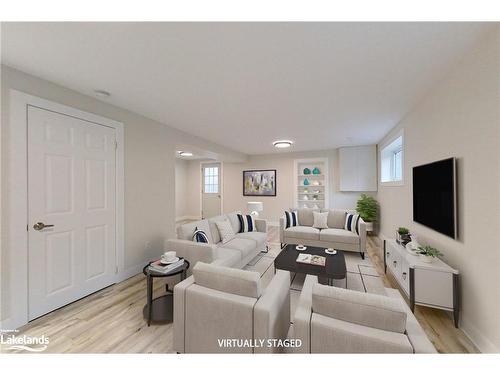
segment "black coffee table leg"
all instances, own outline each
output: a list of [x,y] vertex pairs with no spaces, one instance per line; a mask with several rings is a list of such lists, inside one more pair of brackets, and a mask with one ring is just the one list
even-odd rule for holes
[[153,279],[148,272],[147,279],[147,300],[148,316],[147,323],[149,327],[151,322],[152,316],[152,305],[153,285]]

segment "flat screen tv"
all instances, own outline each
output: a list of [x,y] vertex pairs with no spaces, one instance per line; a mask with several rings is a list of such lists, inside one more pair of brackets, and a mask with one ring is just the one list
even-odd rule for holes
[[456,239],[458,235],[457,231],[456,182],[456,158],[450,158],[419,166],[413,167],[413,219],[414,221],[448,236]]

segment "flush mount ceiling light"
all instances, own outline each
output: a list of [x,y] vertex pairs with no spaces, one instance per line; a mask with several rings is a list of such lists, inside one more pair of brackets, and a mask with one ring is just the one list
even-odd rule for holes
[[293,143],[292,141],[288,140],[278,140],[273,142],[273,146],[277,148],[286,148],[290,147]]
[[178,151],[178,154],[181,156],[188,157],[193,156],[193,153],[185,151]]
[[99,97],[104,98],[110,97],[110,93],[104,90],[94,90],[95,95]]

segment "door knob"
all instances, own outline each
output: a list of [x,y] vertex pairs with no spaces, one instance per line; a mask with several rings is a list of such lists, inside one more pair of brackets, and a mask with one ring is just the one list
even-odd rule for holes
[[54,227],[54,225],[48,224],[47,225],[42,222],[37,222],[37,223],[33,225],[33,228],[38,231],[43,230],[45,228]]

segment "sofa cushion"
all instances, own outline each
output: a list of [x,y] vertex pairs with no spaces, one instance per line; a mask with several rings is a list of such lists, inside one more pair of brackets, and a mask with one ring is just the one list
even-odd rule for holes
[[248,297],[259,298],[262,292],[261,286],[260,275],[258,272],[237,269],[198,262],[193,269],[193,274],[196,285],[197,284],[204,287],[224,292]]
[[238,233],[240,229],[240,225],[239,220],[237,215],[242,213],[240,211],[237,211],[226,214],[226,215],[230,222],[232,226],[235,233]]
[[210,264],[229,267],[233,267],[237,264],[242,260],[241,252],[237,250],[220,247],[217,247],[215,253],[216,253],[215,260]]
[[250,254],[250,253],[256,249],[257,245],[255,240],[238,237],[235,237],[229,241],[221,246],[222,247],[239,251],[241,253],[241,257],[244,258]]
[[320,236],[320,231],[319,229],[308,226],[294,226],[296,227],[292,227],[285,229],[285,234],[287,237],[301,239],[319,240]]
[[299,208],[298,210],[297,208],[298,218],[299,224],[302,226],[313,226],[314,220],[313,213],[314,211],[319,212],[319,210],[310,208]]
[[222,221],[218,221],[214,223],[216,224],[222,243],[224,244],[228,242],[235,237],[235,232],[234,232],[230,222],[228,221],[230,220],[224,220]]
[[245,233],[237,233],[235,237],[240,238],[254,240],[259,248],[265,245],[265,244],[267,240],[267,233],[259,232],[247,232]]
[[218,229],[216,225],[216,222],[221,221],[228,220],[227,215],[221,215],[210,218],[209,217],[208,221],[213,241],[213,243],[217,243],[221,241],[220,235]]
[[212,238],[210,227],[207,219],[184,224],[179,226],[177,229],[177,233],[178,239],[189,240],[190,242],[193,238],[194,233],[197,227],[200,230],[204,231],[208,238],[208,243],[214,243],[213,236]]
[[354,244],[359,244],[359,236],[352,232],[342,229],[329,228],[327,229],[322,229],[319,236],[321,241],[336,242]]
[[313,216],[314,220],[313,227],[320,229],[326,229],[328,228],[327,221],[328,213],[326,212],[322,213],[318,212],[313,212]]
[[356,324],[362,325],[383,330],[401,333],[405,333],[407,314],[400,300],[385,296],[366,293],[318,284],[314,284],[312,294],[312,308],[313,312],[333,318]]
[[327,224],[329,228],[333,228],[342,229],[344,228],[346,214],[346,210],[336,209],[331,209],[329,210],[322,210],[322,212],[328,212],[328,217]]

